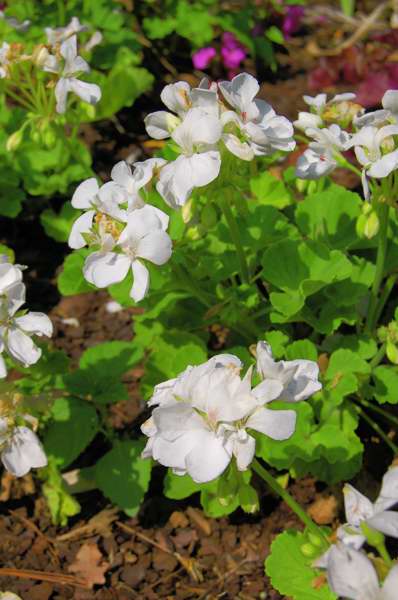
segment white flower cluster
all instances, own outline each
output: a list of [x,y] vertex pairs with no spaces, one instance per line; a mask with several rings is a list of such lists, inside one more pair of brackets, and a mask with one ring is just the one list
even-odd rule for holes
[[27,367],[37,362],[41,355],[41,349],[36,346],[32,339],[33,335],[51,337],[53,329],[52,324],[47,315],[37,312],[29,312],[20,310],[25,302],[25,287],[22,281],[22,268],[18,265],[11,264],[3,255],[0,259],[0,378],[4,378],[7,373],[5,361],[1,354],[5,351],[17,362]]
[[[66,27],[54,29],[48,28],[44,29],[48,40],[48,45],[40,45],[35,48],[32,55],[21,54],[21,48],[19,44],[10,44],[4,41],[0,48],[0,78],[8,78],[10,74],[10,67],[14,62],[31,60],[46,72],[55,74],[57,78],[54,91],[56,100],[56,111],[63,114],[66,110],[68,92],[72,92],[84,101],[95,105],[101,98],[101,90],[98,85],[82,81],[79,77],[83,73],[89,72],[90,68],[87,62],[77,54],[77,34],[88,29],[86,26],[81,25],[77,18],[73,17],[71,21]],[[90,50],[101,41],[102,35],[96,31],[85,46],[85,50]]]
[[[398,145],[396,141],[398,133],[398,90],[388,90],[384,95],[382,101],[383,109],[364,114],[364,108],[352,102],[356,95],[350,93],[340,94],[328,101],[325,93],[314,97],[304,96],[304,100],[311,107],[311,112],[300,112],[298,120],[293,123],[297,128],[305,131],[306,136],[311,139],[308,149],[302,154],[297,163],[296,173],[298,177],[305,179],[317,179],[322,176],[330,174],[344,160],[343,153],[353,148],[362,173],[362,180],[365,197],[369,197],[368,177],[379,179],[384,178],[398,168]],[[353,124],[349,133],[335,123],[328,126],[327,123],[334,120]]]
[[250,161],[256,156],[267,155],[277,150],[290,151],[294,149],[293,128],[291,124],[285,117],[277,116],[269,104],[262,100],[255,98],[259,91],[259,84],[254,77],[246,73],[241,73],[229,82],[211,83],[206,79],[202,80],[198,88],[192,89],[187,82],[179,82],[165,86],[161,94],[161,99],[169,111],[159,111],[149,114],[144,121],[149,135],[157,140],[171,138],[179,155],[174,161],[169,162],[161,169],[156,188],[167,204],[174,208],[184,205],[190,196],[194,188],[207,185],[218,177],[225,149],[240,159]]
[[148,405],[156,406],[151,417],[142,425],[142,431],[149,439],[142,456],[153,458],[179,475],[189,474],[196,483],[208,482],[220,476],[234,457],[239,470],[246,470],[253,459],[255,451],[255,438],[249,434],[251,430],[259,432],[275,440],[286,440],[294,433],[296,421],[296,411],[273,409],[272,402],[278,400],[294,403],[305,399],[321,389],[318,379],[319,368],[315,362],[306,360],[274,361],[270,346],[260,341],[257,345],[257,372],[262,382],[252,388],[252,368],[241,378],[242,363],[236,356],[227,354],[215,356],[202,365],[194,367],[190,366],[176,378],[157,385]]
[[365,534],[370,530],[393,537],[398,538],[398,513],[388,509],[398,503],[398,467],[391,467],[384,476],[380,493],[374,504],[352,486],[347,484],[344,489],[344,498],[347,523],[339,527],[337,531],[337,544],[332,546],[322,557],[315,562],[315,566],[327,569],[329,583],[331,588],[338,596],[354,600],[393,600],[397,597],[398,575],[398,566],[394,566],[387,575],[381,588],[376,571],[372,563],[364,553],[360,551],[367,539]]
[[95,178],[90,178],[78,186],[72,198],[72,206],[86,211],[74,222],[69,238],[70,248],[78,249],[88,245],[95,250],[85,261],[83,273],[87,281],[100,288],[106,287],[124,280],[130,270],[133,276],[133,284],[130,294],[133,299],[138,302],[146,295],[149,285],[149,271],[142,260],[147,260],[157,265],[162,265],[169,260],[172,250],[171,240],[166,231],[168,226],[169,218],[164,212],[144,202],[145,185],[151,180],[153,172],[166,162],[161,159],[150,159],[142,163],[136,163],[133,173],[125,161],[116,164],[111,173],[112,181],[99,187]]

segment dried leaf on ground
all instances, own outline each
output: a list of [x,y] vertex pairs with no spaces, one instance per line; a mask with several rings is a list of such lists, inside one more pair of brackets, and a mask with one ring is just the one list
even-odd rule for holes
[[73,563],[69,566],[68,570],[84,579],[91,588],[96,584],[105,584],[105,577],[104,575],[111,565],[105,561],[103,561],[103,556],[95,543],[85,543],[79,550]]

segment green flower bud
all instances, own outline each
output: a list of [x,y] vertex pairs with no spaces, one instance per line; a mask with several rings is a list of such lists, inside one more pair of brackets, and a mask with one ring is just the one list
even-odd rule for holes
[[322,547],[324,543],[324,542],[320,536],[316,535],[311,532],[310,531],[307,535],[308,538],[312,545],[319,547]]
[[217,224],[218,220],[218,216],[217,212],[215,208],[212,204],[206,204],[202,210],[201,215],[201,222],[203,226],[207,229],[211,229]]
[[388,359],[394,364],[398,365],[398,349],[397,347],[392,341],[388,340],[386,346],[386,354]]
[[243,510],[248,513],[256,513],[259,509],[259,502],[258,495],[255,489],[249,484],[241,484],[239,488],[239,502]]
[[375,210],[368,217],[365,224],[364,230],[364,234],[367,239],[371,239],[375,236],[376,236],[379,230],[380,225],[378,216]]
[[317,191],[317,187],[318,185],[317,181],[313,180],[309,182],[308,187],[308,191],[307,189],[308,195],[315,193]]
[[385,536],[380,532],[375,530],[368,526],[366,522],[362,521],[360,525],[363,534],[366,538],[368,543],[372,546],[376,547],[384,545],[385,540]]
[[7,151],[12,152],[16,150],[20,145],[22,141],[23,137],[23,131],[21,130],[17,130],[7,138],[6,147]]
[[304,193],[306,190],[308,186],[308,181],[304,179],[296,178],[295,183],[296,188],[300,193]]
[[302,553],[305,557],[311,558],[317,555],[318,554],[318,550],[313,545],[309,543],[306,543],[302,545],[301,544],[300,549]]

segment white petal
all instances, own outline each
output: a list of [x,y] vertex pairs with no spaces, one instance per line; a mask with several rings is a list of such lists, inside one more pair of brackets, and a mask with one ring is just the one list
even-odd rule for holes
[[49,317],[43,313],[37,312],[32,311],[22,316],[16,318],[15,322],[19,328],[28,333],[33,334],[40,336],[45,335],[43,336],[51,337],[53,332],[53,326],[51,321]]
[[343,489],[345,510],[346,516],[348,523],[358,527],[362,521],[366,520],[372,516],[374,512],[373,505],[369,499],[359,492],[352,486],[346,483]]
[[201,109],[197,108],[190,109],[181,124],[172,132],[171,137],[187,154],[191,154],[194,150],[194,146],[200,144],[214,144],[220,139],[222,131],[222,126],[219,119],[208,114]]
[[133,276],[133,285],[130,291],[130,295],[137,303],[144,298],[149,288],[149,274],[148,270],[145,265],[138,260],[135,260],[131,265]]
[[383,585],[382,590],[381,600],[396,600],[397,596],[398,582],[398,565],[396,565],[391,568],[385,580]]
[[276,379],[265,379],[252,390],[253,395],[256,397],[258,405],[262,405],[270,402],[280,397],[283,390],[283,384]]
[[398,90],[387,90],[384,95],[382,99],[382,104],[383,108],[389,110],[395,116],[398,112]]
[[171,113],[164,111],[157,111],[147,115],[144,120],[147,133],[151,137],[159,140],[168,138],[176,127],[181,123],[180,119]]
[[385,155],[381,158],[372,164],[368,170],[368,175],[371,177],[382,178],[386,177],[393,171],[398,168],[398,150],[397,150]]
[[379,495],[376,501],[374,506],[376,512],[380,512],[387,509],[392,507],[394,504],[398,503],[398,467],[391,467],[385,474],[383,478],[381,490]]
[[337,546],[332,546],[328,561],[328,579],[331,589],[339,596],[353,600],[377,600],[379,589],[379,584],[375,569],[369,559],[362,553],[342,545]]
[[76,220],[73,224],[68,240],[68,245],[73,249],[78,249],[82,248],[88,244],[82,235],[84,233],[88,233],[91,231],[93,220],[95,214],[95,210],[91,210],[84,213],[79,217]]
[[129,258],[123,254],[118,254],[111,252],[95,252],[87,257],[83,269],[84,276],[88,282],[100,288],[106,287],[115,283],[122,281],[127,275],[131,262]]
[[94,177],[86,180],[81,183],[76,189],[72,197],[71,203],[74,208],[83,209],[90,208],[93,201],[99,190],[98,181]]
[[89,83],[73,78],[69,79],[69,87],[70,91],[72,91],[84,101],[89,103],[93,105],[97,103],[101,98],[101,91],[100,87],[96,84]]
[[242,440],[236,435],[234,441],[233,453],[236,458],[238,470],[243,471],[247,469],[251,463],[253,459],[255,451],[255,440],[252,436],[248,435]]
[[47,465],[47,459],[42,447],[36,435],[28,427],[18,427],[14,430],[12,438],[9,443],[2,452],[1,458],[5,468],[16,477],[21,477],[28,473],[31,468],[39,468]]
[[155,231],[162,231],[162,224],[155,209],[150,205],[146,205],[143,207],[135,210],[128,214],[127,220],[127,224],[120,236],[118,241],[120,245],[128,244],[130,240],[133,240],[135,245],[138,240],[140,240],[149,234]]
[[3,378],[5,378],[7,375],[7,370],[4,358],[0,355],[0,379]]
[[183,180],[185,182],[180,186],[186,189],[188,182],[186,181],[187,177],[190,177],[191,184],[195,187],[201,187],[207,185],[215,179],[216,179],[219,174],[221,163],[220,153],[216,151],[210,151],[199,154],[194,154],[190,157],[179,157],[184,159],[180,161],[176,167],[175,178],[175,184],[178,189],[179,185],[179,181]]
[[260,432],[275,440],[284,440],[290,438],[294,432],[296,423],[296,412],[289,410],[273,410],[265,408],[260,408],[253,413],[246,422],[246,427]]
[[36,363],[39,359],[41,355],[41,349],[37,347],[29,336],[16,327],[12,327],[8,330],[6,343],[8,351],[13,358],[25,366],[28,366]]
[[65,61],[67,65],[73,62],[73,61],[77,55],[77,38],[75,34],[63,42],[62,43],[60,48],[60,52]]
[[56,99],[56,111],[62,115],[66,110],[67,95],[71,89],[70,80],[64,78],[60,78],[55,87],[54,91]]
[[372,528],[386,535],[391,537],[398,538],[398,512],[390,511],[385,511],[376,513],[371,517],[366,520],[366,523]]
[[111,177],[114,182],[130,191],[131,181],[133,178],[131,168],[126,161],[120,161],[114,165],[111,171]]
[[222,438],[218,438],[213,432],[203,430],[195,432],[196,443],[193,448],[186,456],[185,461],[186,469],[188,473],[196,483],[204,483],[213,480],[220,476],[227,467],[232,457],[232,448],[225,445]]
[[238,109],[242,113],[246,113],[248,121],[249,120],[257,117],[259,111],[253,101],[259,90],[259,85],[256,79],[252,75],[245,73],[241,73],[228,82],[223,81],[219,83],[219,88],[227,101],[231,106]]
[[162,101],[169,110],[178,114],[186,112],[191,107],[190,92],[190,88],[189,84],[183,81],[181,81],[165,86],[160,95]]
[[221,136],[225,145],[230,152],[242,160],[251,161],[254,157],[254,152],[250,145],[246,142],[241,142],[236,135],[230,133],[226,133]]
[[137,246],[137,256],[148,260],[157,265],[162,265],[170,259],[172,252],[172,243],[168,234],[162,230],[157,230],[150,233],[140,240]]

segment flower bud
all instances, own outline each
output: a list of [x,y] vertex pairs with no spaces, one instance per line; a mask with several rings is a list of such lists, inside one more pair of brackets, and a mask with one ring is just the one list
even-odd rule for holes
[[318,547],[322,547],[324,544],[324,542],[320,536],[316,535],[311,532],[310,531],[307,535],[308,538],[311,544]]
[[203,208],[201,215],[201,224],[207,229],[211,229],[217,224],[218,220],[218,215],[216,210],[214,206],[210,204],[206,204]]
[[364,521],[360,522],[360,527],[364,536],[366,537],[368,543],[372,546],[377,547],[384,544],[385,540],[385,536],[380,532],[373,529]]
[[36,46],[32,54],[32,60],[35,65],[39,67],[42,67],[46,62],[49,56],[49,52],[46,46],[41,44],[41,45]]
[[20,145],[22,141],[23,137],[23,131],[21,130],[17,130],[7,138],[6,147],[7,151],[12,152],[16,150]]
[[312,558],[316,556],[319,552],[313,545],[309,543],[306,543],[300,546],[300,550],[303,555],[308,558]]
[[398,349],[396,345],[391,341],[389,340],[386,345],[386,353],[387,357],[393,364],[398,365]]
[[236,496],[237,486],[237,481],[236,477],[232,476],[228,477],[225,475],[219,479],[218,484],[217,491],[217,495],[219,503],[223,506],[228,506],[233,501]]
[[257,512],[259,509],[259,502],[258,495],[255,489],[249,484],[241,484],[239,488],[239,499],[240,505],[245,512],[251,514]]
[[298,192],[303,193],[305,192],[308,186],[308,181],[304,179],[296,178],[295,183],[296,188]]

